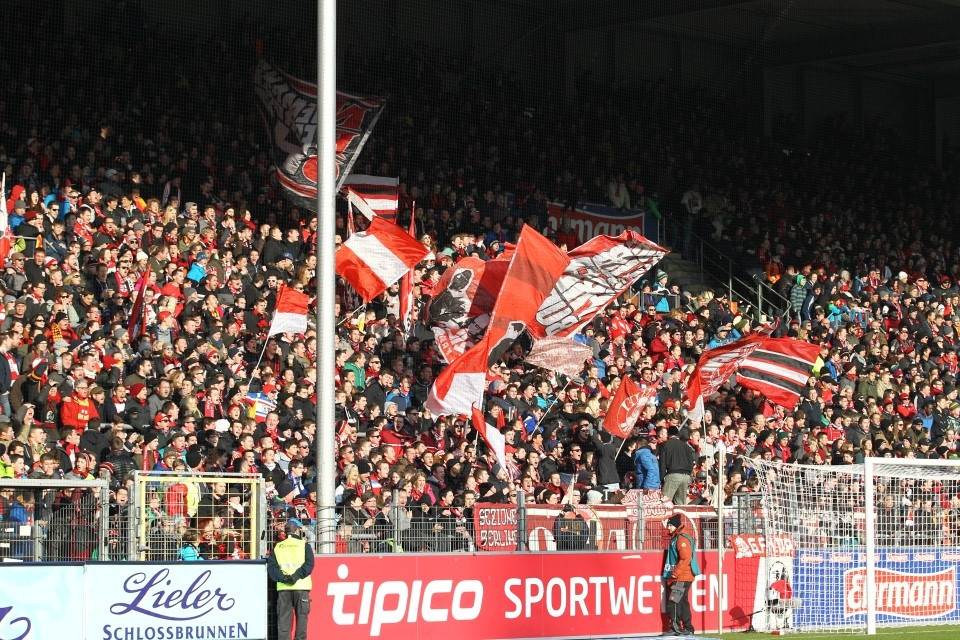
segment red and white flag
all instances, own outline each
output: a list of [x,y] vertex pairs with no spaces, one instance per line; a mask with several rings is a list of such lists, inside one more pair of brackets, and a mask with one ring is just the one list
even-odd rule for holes
[[371,219],[375,215],[392,220],[396,219],[399,199],[398,192],[399,179],[395,178],[361,175],[348,175],[344,181],[342,190],[347,198],[366,216]]
[[449,363],[464,353],[481,339],[487,328],[493,308],[510,264],[512,253],[507,256],[502,255],[492,260],[486,261],[470,256],[461,258],[454,267],[446,270],[434,288],[434,293],[426,309],[425,318],[434,335],[437,347],[444,360]]
[[734,375],[741,362],[757,348],[765,336],[758,332],[741,339],[707,351],[702,355],[688,382],[685,402],[689,419],[694,423],[702,421],[704,412],[703,399],[712,395]]
[[634,426],[645,408],[653,402],[657,395],[657,390],[655,386],[641,387],[629,376],[623,376],[602,423],[603,429],[616,436],[625,439],[631,436]]
[[365,302],[369,302],[397,281],[406,273],[424,259],[428,252],[425,246],[395,224],[380,217],[374,217],[366,231],[356,233],[345,242],[337,252],[335,258],[337,274],[345,278]]
[[468,414],[474,405],[483,405],[483,392],[486,386],[486,373],[491,365],[499,360],[533,320],[537,310],[560,276],[568,263],[567,257],[547,239],[530,226],[524,226],[494,307],[488,328],[482,340],[457,359],[438,376],[425,404],[433,415]]
[[308,327],[307,320],[308,307],[310,298],[307,294],[283,285],[278,292],[274,317],[268,332],[268,337],[280,333],[305,333]]
[[593,352],[592,348],[567,337],[549,336],[536,341],[525,359],[527,363],[552,371],[558,372],[568,377],[576,376],[583,368],[586,361],[593,359]]
[[481,411],[475,406],[471,408],[472,424],[486,444],[494,454],[498,463],[504,472],[508,472],[505,454],[505,439],[502,433],[497,429],[487,424]]
[[[637,232],[628,230],[616,237],[597,236],[564,256],[567,262],[565,269],[536,313],[535,321],[527,328],[535,340],[550,335],[565,337],[574,335],[599,312],[625,291],[666,255],[667,250],[649,241]],[[555,246],[552,251],[561,252]]]
[[[274,159],[277,163],[276,178],[290,201],[311,211],[316,211],[317,205],[317,89],[316,85],[287,74],[263,59],[259,59],[254,75],[254,89],[260,99],[261,112],[271,134]],[[336,139],[337,190],[341,188],[385,106],[385,99],[377,97],[366,97],[337,92],[336,97],[337,118]]]

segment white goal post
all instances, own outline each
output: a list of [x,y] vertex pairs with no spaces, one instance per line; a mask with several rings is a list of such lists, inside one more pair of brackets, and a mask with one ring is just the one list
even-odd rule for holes
[[767,551],[763,591],[758,587],[757,613],[752,621],[754,629],[774,632],[797,631],[876,633],[877,627],[889,627],[960,623],[958,600],[958,577],[960,573],[960,460],[877,458],[866,458],[863,465],[803,465],[749,460],[750,473],[755,473],[762,496],[763,525]]

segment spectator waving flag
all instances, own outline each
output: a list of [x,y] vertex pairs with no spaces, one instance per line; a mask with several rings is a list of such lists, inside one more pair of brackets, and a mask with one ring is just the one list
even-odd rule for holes
[[396,282],[406,273],[424,259],[428,252],[427,248],[395,224],[375,216],[366,231],[356,233],[347,240],[335,254],[336,272],[347,280],[367,303]]
[[276,403],[270,399],[268,395],[262,392],[249,392],[243,399],[246,404],[250,407],[250,415],[255,418],[256,422],[264,422],[268,414],[272,411],[276,409]]
[[128,329],[128,334],[131,344],[138,347],[137,340],[146,333],[146,329],[145,325],[146,321],[144,305],[144,290],[147,281],[147,277],[142,277],[136,291],[136,300],[132,309]]
[[741,361],[737,370],[737,380],[741,386],[754,390],[775,404],[790,409],[796,405],[807,383],[814,364],[820,353],[820,346],[790,338],[775,338],[765,337],[753,351]]
[[285,285],[280,288],[278,293],[275,314],[268,333],[268,337],[280,333],[304,333],[307,329],[307,316],[309,301],[309,296]]
[[[258,63],[254,75],[255,90],[260,99],[262,112],[272,139],[277,165],[277,178],[288,200],[311,211],[317,211],[317,185],[317,85],[288,75],[262,58]],[[378,97],[363,97],[337,92],[336,100],[337,114],[336,147],[337,189],[340,189],[384,108],[385,100]]]
[[345,178],[342,190],[355,206],[369,218],[374,215],[395,221],[398,209],[398,192],[399,178],[393,178],[363,175],[350,175]]
[[634,426],[644,409],[652,403],[657,395],[657,390],[656,386],[641,387],[629,376],[624,376],[621,381],[602,423],[603,430],[626,440],[631,434]]

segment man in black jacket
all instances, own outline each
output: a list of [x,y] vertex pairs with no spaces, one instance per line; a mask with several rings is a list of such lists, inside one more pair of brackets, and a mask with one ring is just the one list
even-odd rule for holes
[[683,505],[687,503],[689,486],[691,482],[693,469],[696,462],[696,454],[686,441],[689,432],[687,428],[670,427],[668,434],[669,438],[659,450],[659,457],[661,476],[663,480],[662,494],[664,498],[672,500],[675,505]]

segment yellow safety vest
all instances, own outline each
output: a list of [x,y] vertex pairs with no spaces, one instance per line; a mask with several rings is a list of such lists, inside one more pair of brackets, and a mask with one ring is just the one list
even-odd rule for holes
[[[304,565],[306,553],[306,542],[302,539],[290,536],[276,545],[273,551],[276,560],[281,572],[291,575]],[[277,583],[277,590],[303,590],[310,591],[312,587],[312,578],[308,576],[292,584]]]

